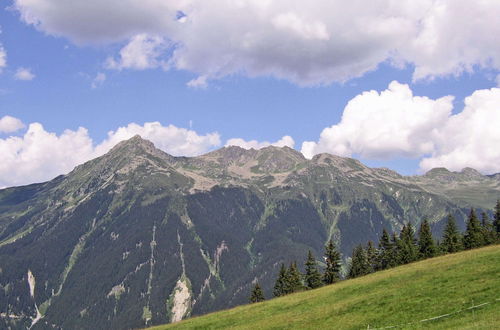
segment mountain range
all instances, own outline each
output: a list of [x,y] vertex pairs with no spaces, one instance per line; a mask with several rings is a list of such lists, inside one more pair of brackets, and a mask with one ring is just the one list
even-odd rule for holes
[[301,265],[309,249],[318,257],[322,255],[325,243],[333,238],[346,262],[354,246],[369,240],[377,242],[383,228],[397,233],[406,222],[418,226],[423,219],[429,219],[436,237],[440,236],[447,214],[454,214],[462,230],[470,207],[489,213],[500,196],[500,174],[486,176],[470,168],[455,173],[442,168],[434,169],[421,176],[403,176],[389,169],[368,167],[354,159],[325,154],[320,154],[309,160],[296,150],[271,146],[257,150],[230,146],[196,157],[174,157],[158,149],[150,142],[136,136],[118,144],[105,155],[78,166],[71,172],[44,183],[0,190],[0,328],[13,329],[128,329],[170,322],[246,303],[254,282],[258,280],[269,297],[280,265],[297,259]]

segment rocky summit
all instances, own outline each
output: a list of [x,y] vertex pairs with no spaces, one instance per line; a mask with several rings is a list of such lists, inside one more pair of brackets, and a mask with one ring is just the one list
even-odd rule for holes
[[136,328],[173,321],[245,303],[256,279],[261,284],[265,294],[269,297],[280,263],[304,259],[308,250],[321,257],[325,243],[331,238],[336,242],[345,259],[357,244],[378,240],[383,228],[397,232],[407,222],[417,226],[425,217],[431,221],[434,234],[440,235],[444,220],[449,213],[455,215],[462,229],[469,207],[489,211],[500,194],[500,175],[485,176],[472,169],[455,172],[437,168],[422,176],[402,176],[390,170],[369,168],[356,160],[322,153],[309,160],[291,148],[268,147],[258,150],[226,147],[198,157],[174,157],[156,149],[152,143],[136,136],[117,145],[107,154],[77,167],[71,172],[45,183],[0,190],[0,328],[11,329],[115,329]]

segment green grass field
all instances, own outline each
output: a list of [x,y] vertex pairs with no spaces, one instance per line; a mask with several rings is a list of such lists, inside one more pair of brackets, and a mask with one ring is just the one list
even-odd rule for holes
[[[175,324],[151,328],[156,330],[173,328],[186,329],[219,329],[223,328],[244,329],[368,329],[394,326],[405,329],[500,329],[500,245],[483,248],[435,258],[388,270],[314,290],[298,293],[256,304],[247,305],[190,319]],[[423,322],[419,321],[454,312],[449,316]],[[487,304],[471,309],[466,309],[483,303]]]

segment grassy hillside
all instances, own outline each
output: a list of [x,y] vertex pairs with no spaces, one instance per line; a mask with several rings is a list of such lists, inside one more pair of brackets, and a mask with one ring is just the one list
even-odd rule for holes
[[[190,319],[176,324],[151,328],[156,330],[173,328],[204,329],[230,328],[234,329],[285,328],[316,329],[320,328],[357,329],[378,328],[396,325],[406,329],[432,328],[443,329],[453,328],[476,329],[487,329],[500,328],[500,245],[435,258],[388,270],[314,290],[291,295],[257,304],[247,305],[224,311]],[[455,312],[449,316],[423,322],[418,321]],[[484,303],[489,303],[472,309],[466,309]]]

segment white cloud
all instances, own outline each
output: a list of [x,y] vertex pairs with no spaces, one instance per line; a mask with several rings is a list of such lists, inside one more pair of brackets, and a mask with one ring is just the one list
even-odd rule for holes
[[7,64],[7,54],[4,48],[0,42],[0,73],[2,72],[3,68],[5,68]]
[[106,78],[106,74],[99,71],[93,80],[91,84],[91,88],[94,89],[101,86],[105,81],[107,77]]
[[450,117],[445,124],[439,127],[435,140],[436,148],[431,156],[423,159],[420,164],[421,169],[425,171],[435,167],[445,167],[451,170],[460,170],[466,167],[472,167],[484,173],[496,173],[500,171],[500,88],[493,88],[488,90],[478,90],[465,99],[465,107],[462,112]]
[[409,86],[392,81],[387,90],[380,92],[374,91],[365,92],[353,98],[347,105],[344,110],[341,121],[337,124],[324,129],[321,134],[318,142],[305,141],[301,148],[305,156],[309,158],[318,153],[328,152],[343,156],[349,156],[357,154],[367,158],[417,157],[435,151],[434,138],[440,126],[444,124],[451,113],[453,97],[448,96],[435,100],[425,97],[413,96]]
[[196,78],[189,81],[187,84],[188,87],[197,88],[203,88],[201,89],[207,88],[208,84],[207,80],[207,76],[200,76]]
[[133,69],[140,70],[156,68],[160,66],[166,67],[167,63],[159,59],[159,58],[167,47],[167,43],[163,38],[156,36],[150,36],[146,34],[140,34],[131,38],[128,44],[123,48],[120,51],[119,59],[117,60],[111,57],[108,58],[105,66],[109,69],[114,69],[118,70],[127,69]]
[[482,67],[500,69],[500,45],[497,36],[500,32],[500,1],[492,0],[479,1],[457,0],[436,0],[420,22],[421,26],[418,35],[406,45],[400,49],[401,56],[408,62],[415,63],[416,67],[414,74],[414,79],[431,78],[448,74],[457,75],[465,71],[471,73],[476,65]]
[[154,0],[136,1],[132,0],[82,1],[78,2],[61,0],[15,0],[15,4],[24,21],[49,34],[66,37],[77,43],[102,43],[129,42],[120,52],[118,59],[110,58],[108,67],[120,69],[144,69],[158,67],[187,70],[198,74],[203,80],[193,80],[190,85],[204,85],[199,83],[233,74],[242,74],[250,77],[261,76],[272,76],[302,85],[327,84],[336,81],[343,81],[360,76],[386,61],[399,66],[408,63],[415,65],[414,79],[422,79],[445,75],[456,75],[477,67],[500,69],[500,43],[495,39],[500,33],[500,2],[496,0],[471,1],[467,0],[404,0],[400,1],[386,0],[374,1],[367,5],[365,0],[303,1],[299,0],[279,1],[258,0],[218,1],[183,0],[172,1]]
[[211,133],[204,135],[199,135],[194,131],[176,127],[172,125],[164,126],[157,122],[140,125],[132,123],[109,133],[107,139],[97,144],[89,137],[87,129],[81,127],[75,131],[67,130],[59,135],[45,130],[40,123],[31,123],[23,136],[0,139],[0,153],[2,157],[0,164],[0,187],[19,185],[49,180],[58,175],[69,172],[77,165],[105,153],[117,143],[131,137],[136,134],[140,134],[143,138],[151,140],[159,148],[173,155],[186,155],[190,156],[204,153],[221,144],[218,133]]
[[7,115],[1,118],[0,119],[0,133],[10,133],[15,132],[23,128],[25,126],[24,125],[20,119],[10,116]]
[[30,81],[34,79],[35,77],[36,76],[32,73],[30,68],[28,68],[20,67],[20,69],[19,67],[14,75],[14,79],[19,80],[26,81]]
[[234,138],[230,139],[226,142],[226,146],[237,146],[241,147],[245,149],[260,149],[269,146],[273,146],[282,147],[287,146],[293,149],[295,143],[292,137],[288,136],[283,136],[280,140],[271,143],[266,141],[261,142],[254,140],[247,141],[243,139],[239,138]]
[[0,139],[0,154],[2,154],[2,162],[0,162],[0,187],[19,185],[48,180],[60,174],[67,173],[76,165],[90,159],[94,154],[94,150],[86,129],[80,128],[76,131],[67,130],[58,136],[56,134],[45,131],[41,124],[37,123],[32,123],[23,137],[10,137],[6,139]]
[[219,133],[209,133],[205,135],[200,135],[195,131],[183,128],[179,128],[173,125],[163,126],[158,122],[147,122],[143,126],[133,123],[127,125],[119,128],[115,131],[108,132],[108,138],[96,148],[100,153],[104,153],[114,145],[120,141],[128,139],[137,134],[141,135],[145,139],[152,141],[156,147],[169,153],[175,156],[194,156],[202,154],[215,147],[221,144]]
[[389,159],[399,157],[408,157],[420,159],[420,171],[426,171],[436,167],[443,167],[458,171],[466,167],[472,167],[484,173],[493,173],[500,172],[500,113],[500,89],[478,90],[465,99],[465,108],[458,114],[452,115],[453,97],[447,96],[435,100],[425,97],[414,96],[408,85],[392,82],[388,89],[379,93],[375,91],[365,92],[353,98],[346,106],[340,122],[323,130],[318,141],[304,141],[301,150],[305,157],[310,158],[319,153],[326,152],[344,156],[358,155],[368,159]]

